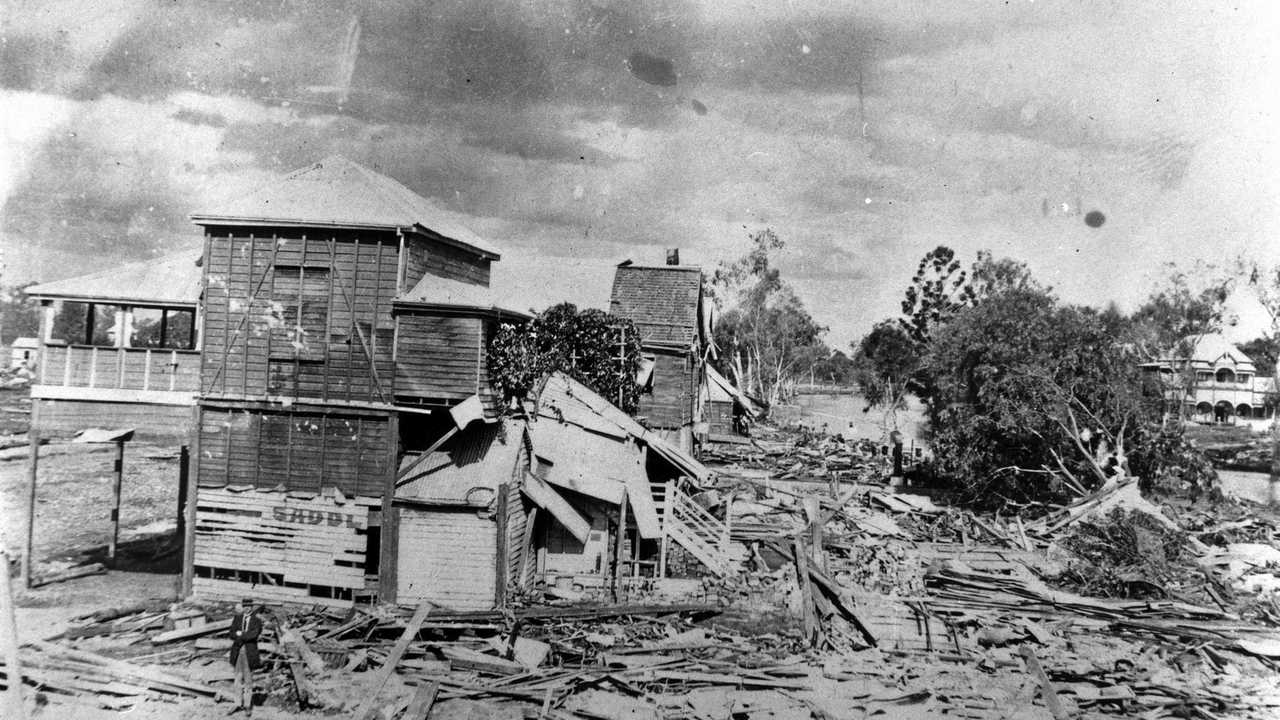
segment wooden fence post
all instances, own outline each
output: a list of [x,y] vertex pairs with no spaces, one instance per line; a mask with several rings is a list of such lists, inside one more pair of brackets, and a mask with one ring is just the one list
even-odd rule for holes
[[3,566],[0,570],[0,624],[0,654],[6,677],[5,708],[4,717],[23,720],[27,717],[22,693],[23,678],[18,651],[18,642],[10,573],[10,556],[7,549],[0,548],[0,560]]
[[34,543],[34,533],[37,487],[37,472],[40,441],[39,432],[33,427],[28,431],[30,443],[27,488],[26,537],[23,552],[21,570],[23,586],[27,588],[32,587]]
[[120,522],[120,515],[122,488],[124,455],[125,444],[123,440],[117,440],[115,458],[113,467],[114,473],[113,498],[111,513],[112,532],[107,551],[108,566],[114,568],[116,562]]

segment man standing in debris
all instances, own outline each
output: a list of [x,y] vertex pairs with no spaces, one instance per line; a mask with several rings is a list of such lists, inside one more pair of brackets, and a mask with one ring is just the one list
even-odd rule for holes
[[241,602],[232,620],[230,631],[232,642],[230,653],[230,662],[235,670],[236,692],[236,699],[248,714],[252,714],[253,671],[259,664],[259,654],[258,641],[262,628],[262,621],[257,615],[257,609],[252,598],[245,598]]

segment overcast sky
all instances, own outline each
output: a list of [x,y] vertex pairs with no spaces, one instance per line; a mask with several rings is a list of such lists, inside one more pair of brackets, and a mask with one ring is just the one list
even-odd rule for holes
[[[521,304],[539,306],[564,299],[603,306],[617,261],[662,262],[664,247],[680,247],[684,261],[711,267],[744,251],[749,231],[770,226],[789,243],[780,263],[836,346],[844,346],[880,318],[892,315],[921,254],[940,243],[955,247],[967,262],[981,248],[1023,260],[1068,301],[1131,306],[1148,293],[1163,261],[1225,261],[1240,253],[1280,262],[1280,80],[1277,76],[1278,14],[1265,3],[828,0],[639,1],[635,0],[396,0],[270,1],[7,0],[0,51],[0,237],[7,283],[51,280],[199,243],[187,215],[333,153],[345,154],[468,216],[473,230],[505,249],[494,279]],[[1085,224],[1091,210],[1103,214],[1099,228]]]

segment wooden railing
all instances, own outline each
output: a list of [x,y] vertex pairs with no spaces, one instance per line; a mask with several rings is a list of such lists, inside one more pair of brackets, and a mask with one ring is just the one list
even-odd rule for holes
[[726,575],[732,572],[732,562],[729,555],[729,527],[697,503],[674,482],[668,482],[663,489],[659,506],[664,536],[680,544],[711,570],[719,575]]
[[38,370],[41,384],[52,386],[172,392],[195,392],[199,390],[200,352],[193,350],[100,347],[76,345],[50,345],[44,347]]

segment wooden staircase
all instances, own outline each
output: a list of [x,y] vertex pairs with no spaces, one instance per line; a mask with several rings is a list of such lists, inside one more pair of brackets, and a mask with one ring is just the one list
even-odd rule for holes
[[710,570],[720,576],[730,575],[738,570],[730,543],[729,527],[692,499],[676,481],[656,485],[652,488],[663,533],[663,569],[668,542],[674,541],[682,546]]

